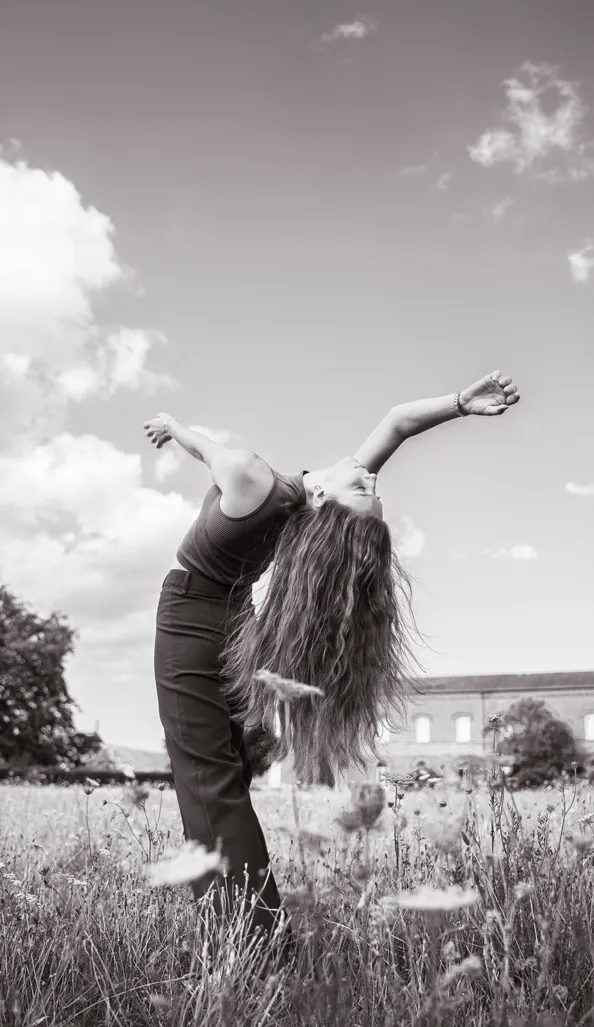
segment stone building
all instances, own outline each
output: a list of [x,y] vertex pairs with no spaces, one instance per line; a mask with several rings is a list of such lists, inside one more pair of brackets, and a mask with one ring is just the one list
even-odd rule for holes
[[[528,697],[542,699],[554,715],[568,724],[576,737],[594,752],[594,671],[426,678],[419,682],[420,694],[409,705],[406,725],[395,735],[385,730],[380,738],[380,749],[385,764],[394,770],[408,771],[422,758],[437,770],[440,763],[468,754],[485,754],[493,743],[482,735],[489,717],[505,710],[515,701]],[[289,783],[294,779],[290,761],[272,767],[265,781],[270,785]],[[351,780],[376,778],[376,767],[374,763],[365,774],[354,772],[348,776]]]

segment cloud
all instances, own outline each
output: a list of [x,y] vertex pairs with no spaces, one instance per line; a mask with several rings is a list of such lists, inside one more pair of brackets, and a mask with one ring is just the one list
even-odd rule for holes
[[579,485],[570,481],[566,483],[565,490],[574,495],[582,497],[587,497],[594,496],[594,484]]
[[498,222],[503,219],[513,202],[509,196],[506,196],[492,208],[491,213],[494,220]]
[[[151,700],[154,694],[152,659],[156,609],[161,582],[174,561],[178,544],[199,512],[200,498],[190,501],[175,492],[163,493],[142,485],[142,460],[138,453],[125,453],[108,442],[90,434],[77,437],[65,431],[48,443],[35,446],[27,456],[16,455],[0,457],[0,579],[42,614],[61,610],[79,632],[74,654],[68,662],[65,674],[70,693],[89,711],[95,709],[96,696],[101,693],[102,731],[133,740],[134,706]],[[80,726],[90,730],[93,718],[90,711]]]
[[0,155],[0,366],[4,369],[0,382],[0,429],[11,439],[23,432],[29,439],[63,428],[69,405],[92,396],[108,399],[119,389],[151,389],[172,386],[172,380],[145,367],[153,346],[165,340],[157,333],[120,325],[103,327],[95,322],[94,302],[114,288],[129,288],[133,273],[119,260],[114,245],[111,219],[91,206],[85,206],[75,186],[59,172],[34,169],[22,160],[14,163]]
[[532,545],[522,544],[518,544],[508,549],[502,548],[495,549],[491,547],[484,547],[481,551],[483,555],[499,559],[509,559],[521,562],[527,562],[537,559],[537,553],[535,549]]
[[594,243],[588,241],[581,250],[567,253],[569,263],[571,276],[576,283],[587,283],[594,268]]
[[366,15],[360,15],[353,22],[338,24],[329,32],[321,37],[323,43],[333,43],[340,40],[362,40],[372,33],[378,30],[378,23],[372,18]]
[[[504,163],[511,163],[519,174],[531,170],[539,177],[552,183],[573,182],[587,178],[594,174],[594,160],[592,154],[592,143],[584,141],[581,136],[581,127],[587,109],[574,84],[560,78],[558,69],[550,65],[527,62],[520,67],[525,79],[514,77],[504,81],[507,103],[503,118],[512,128],[488,129],[468,150],[472,160],[486,167]],[[556,105],[550,114],[543,106],[543,100],[550,101],[552,95]],[[555,166],[550,163],[551,158],[562,162]]]
[[[97,693],[113,698],[113,724],[123,723],[122,732],[133,722],[134,703],[143,702],[146,683],[152,676],[152,640],[158,590],[182,537],[197,514],[201,500],[189,501],[173,491],[166,494],[143,486],[141,455],[124,452],[92,433],[76,437],[64,429],[73,406],[91,397],[108,402],[124,390],[148,392],[175,385],[170,378],[147,366],[156,346],[165,343],[160,333],[128,325],[98,323],[94,307],[115,289],[130,288],[134,276],[116,254],[113,223],[106,215],[83,202],[74,184],[58,172],[38,170],[23,161],[11,162],[6,146],[0,152],[0,426],[3,442],[0,458],[0,580],[42,614],[62,610],[80,632],[74,656],[68,661],[67,682],[77,702],[86,694],[90,707]],[[124,680],[130,683],[126,695],[120,686]]]
[[441,191],[446,191],[449,187],[451,183],[452,176],[451,172],[446,171],[440,175],[436,185],[437,189]]
[[411,559],[419,555],[425,546],[426,540],[425,533],[415,525],[411,517],[407,515],[403,515],[400,519],[400,528],[395,532],[396,536],[396,544],[399,555],[405,558]]

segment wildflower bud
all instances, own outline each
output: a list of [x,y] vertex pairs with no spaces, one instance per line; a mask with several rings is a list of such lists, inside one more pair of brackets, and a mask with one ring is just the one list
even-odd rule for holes
[[566,986],[562,985],[555,985],[552,990],[554,995],[560,1003],[564,1004],[567,1000],[568,996],[568,990]]
[[159,782],[157,786],[158,790],[161,792],[163,792],[165,788],[165,786],[164,782]]
[[447,806],[447,802],[445,801],[440,801],[439,804],[440,807],[443,808]]
[[417,808],[413,810],[414,814],[417,817],[421,815],[421,810],[418,808]]

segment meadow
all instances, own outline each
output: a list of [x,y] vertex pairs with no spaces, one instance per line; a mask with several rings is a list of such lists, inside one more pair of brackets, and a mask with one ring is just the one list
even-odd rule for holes
[[514,1027],[581,1027],[594,1021],[592,910],[594,814],[592,786],[569,779],[543,790],[510,794],[498,778],[477,786],[446,779],[432,790],[401,792],[397,783],[346,790],[253,789],[253,802],[263,826],[298,943],[294,963],[260,973],[259,950],[232,958],[249,911],[238,909],[221,934],[215,964],[207,972],[204,935],[197,925],[215,931],[207,897],[199,909],[190,902],[188,884],[151,884],[150,867],[163,865],[182,848],[181,824],[173,791],[144,788],[135,783],[120,788],[7,785],[0,787],[0,1027],[131,1027],[153,1025],[321,1027],[422,1027],[439,1024]]

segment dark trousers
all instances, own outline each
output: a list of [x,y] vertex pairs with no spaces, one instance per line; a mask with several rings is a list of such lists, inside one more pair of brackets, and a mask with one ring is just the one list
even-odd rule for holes
[[[254,910],[251,931],[257,928],[272,932],[281,903],[277,887],[269,867],[269,855],[261,827],[252,805],[249,790],[252,774],[241,725],[237,723],[221,690],[219,661],[230,611],[229,589],[199,575],[178,569],[170,571],[164,580],[158,606],[154,664],[159,708],[186,840],[196,840],[210,850],[219,843],[228,862],[228,876],[215,882],[214,898],[218,911],[233,904],[235,885],[243,892],[246,868],[248,875],[248,909],[251,890],[261,893]],[[192,883],[195,899],[202,897],[213,878]]]

